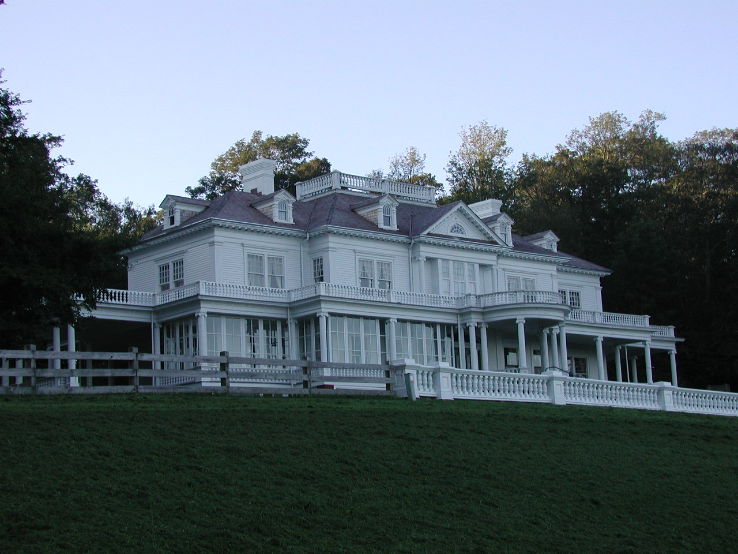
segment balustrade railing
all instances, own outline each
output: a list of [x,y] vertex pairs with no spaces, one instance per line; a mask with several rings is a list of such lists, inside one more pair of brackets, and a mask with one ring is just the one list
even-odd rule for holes
[[305,199],[332,190],[346,189],[350,190],[383,194],[390,194],[405,199],[430,203],[435,202],[435,189],[428,186],[411,184],[387,179],[379,179],[342,173],[334,171],[330,174],[321,176],[296,185],[296,199]]
[[[291,290],[283,289],[202,281],[193,284],[156,293],[111,289],[103,292],[98,300],[102,303],[137,306],[156,306],[198,295],[247,300],[257,300],[271,302],[293,302],[319,296],[437,308],[488,308],[518,304],[539,304],[562,305],[560,294],[552,291],[508,291],[475,295],[451,296],[385,289],[369,288],[323,282]],[[564,316],[569,321],[624,327],[649,328],[655,337],[675,337],[673,326],[651,326],[647,315],[640,315],[590,311],[575,309]]]

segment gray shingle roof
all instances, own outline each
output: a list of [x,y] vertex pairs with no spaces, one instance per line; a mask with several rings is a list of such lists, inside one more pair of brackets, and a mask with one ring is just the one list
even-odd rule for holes
[[[263,195],[239,191],[231,191],[211,201],[197,201],[208,208],[186,220],[182,225],[186,226],[212,218],[238,222],[259,224],[308,231],[326,225],[362,230],[374,231],[403,236],[418,236],[458,206],[462,202],[455,202],[440,206],[400,202],[397,208],[397,231],[384,230],[355,212],[355,209],[366,205],[376,200],[339,191],[306,201],[295,201],[293,205],[293,224],[274,222],[251,204],[267,199],[273,195]],[[528,242],[541,233],[524,237],[513,233],[513,250],[517,252],[545,255],[553,255],[569,259],[563,266],[587,270],[610,272],[606,268],[560,251],[555,253]],[[176,233],[180,227],[165,229],[160,226],[144,235],[143,241],[172,233]],[[486,223],[496,220],[499,215],[484,219]],[[454,236],[456,240],[472,240]],[[487,242],[497,244],[490,241],[473,240],[476,242]]]

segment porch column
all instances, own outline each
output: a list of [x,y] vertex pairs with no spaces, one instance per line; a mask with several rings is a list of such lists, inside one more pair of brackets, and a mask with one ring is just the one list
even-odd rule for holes
[[[76,352],[76,331],[73,325],[69,324],[67,326],[67,334],[68,352]],[[70,359],[68,361],[68,369],[76,369],[76,360]]]
[[676,350],[670,350],[669,353],[670,362],[671,376],[672,385],[676,387],[678,386],[677,371],[675,355],[676,357]]
[[603,344],[603,336],[597,336],[594,338],[596,349],[596,353],[598,369],[598,378],[601,380],[606,380],[606,374],[604,365]]
[[415,257],[416,263],[418,280],[417,281],[417,291],[422,293],[426,293],[425,286],[425,277],[424,273],[426,258],[422,256]]
[[653,382],[652,368],[651,349],[650,350],[651,342],[647,340],[643,342],[644,348],[644,352],[646,375],[647,383],[652,384]]
[[557,337],[559,332],[557,327],[550,328],[551,346],[551,351],[553,359],[553,366],[558,369],[561,369],[559,357],[559,350],[558,346]]
[[[69,324],[67,326],[67,334],[68,352],[76,352],[76,331],[73,325]],[[70,387],[79,387],[79,377],[70,377]],[[72,359],[68,359],[68,369],[72,370],[76,369],[76,360]]]
[[518,341],[518,365],[520,371],[527,370],[528,366],[527,361],[526,349],[525,334],[525,318],[516,318]]
[[[561,366],[565,372],[568,372],[568,357],[566,335],[566,327],[564,323],[559,324],[560,342],[560,358]],[[573,376],[573,371],[569,374]]]
[[397,320],[394,318],[392,318],[387,321],[387,338],[388,342],[387,349],[388,357],[390,362],[394,361],[397,357],[396,350],[396,328]]
[[443,352],[442,347],[441,328],[439,322],[435,326],[435,335],[437,354],[437,361],[440,362],[444,361],[442,353]]
[[482,370],[488,371],[490,370],[489,361],[488,343],[487,332],[487,323],[482,323],[479,325],[480,329],[480,341]]
[[327,322],[328,314],[323,312],[320,313],[318,313],[319,323],[319,329],[320,337],[319,335],[320,352],[321,362],[328,362],[328,352],[327,329]]
[[206,356],[208,352],[207,327],[207,315],[205,311],[200,311],[195,314],[197,319],[198,356]]
[[470,351],[470,364],[472,370],[479,370],[478,359],[476,344],[476,323],[468,323],[467,326],[469,331]]
[[[54,325],[52,331],[52,350],[55,352],[60,352],[61,348],[61,344],[60,329],[59,325]],[[52,362],[53,369],[57,370],[61,369],[61,359],[54,359]]]
[[[152,323],[153,328],[152,337],[152,354],[157,355],[161,355],[161,343],[160,339],[161,331],[161,325],[158,323]],[[152,367],[156,370],[161,370],[161,361],[154,361]]]
[[549,333],[548,329],[543,329],[541,333],[541,343],[542,365],[542,371],[545,371],[550,367],[549,356],[548,337]]
[[289,358],[293,360],[299,359],[298,340],[297,326],[297,322],[294,318],[290,318],[287,323],[288,325],[288,340]]
[[637,362],[636,356],[632,356],[630,361],[631,375],[631,382],[636,383],[638,383]]
[[622,378],[621,355],[621,346],[616,346],[615,351],[615,361],[616,379],[618,382],[622,382]]
[[463,325],[459,322],[457,326],[458,335],[459,355],[459,369],[466,369],[465,341]]

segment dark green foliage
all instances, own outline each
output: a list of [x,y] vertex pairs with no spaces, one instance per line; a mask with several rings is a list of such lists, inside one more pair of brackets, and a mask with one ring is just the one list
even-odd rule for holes
[[0,86],[0,261],[0,335],[4,347],[16,347],[26,342],[35,342],[35,335],[52,321],[73,322],[80,311],[76,295],[82,296],[84,306],[93,306],[101,288],[125,285],[125,261],[117,254],[153,223],[152,210],[141,212],[129,202],[122,206],[114,205],[97,190],[96,182],[84,175],[71,178],[61,171],[67,160],[52,157],[51,150],[60,143],[60,138],[50,135],[30,134],[23,126],[24,116],[20,109],[22,102],[18,96]]
[[422,552],[477,551],[734,552],[738,489],[734,466],[738,437],[735,419],[629,410],[504,403],[425,400],[413,403],[397,399],[304,398],[286,399],[185,396],[107,397],[7,398],[0,400],[0,413],[5,429],[0,448],[4,469],[0,476],[0,550],[4,552],[77,551],[193,552],[260,551],[332,552],[341,551]]
[[277,162],[275,174],[275,190],[286,189],[295,194],[295,184],[330,172],[331,166],[327,159],[314,157],[313,152],[308,151],[309,139],[302,137],[297,133],[280,136],[267,135],[264,139],[262,131],[253,131],[251,140],[241,139],[213,161],[209,175],[200,179],[198,186],[186,188],[186,193],[193,198],[213,199],[231,190],[240,188],[241,182],[238,173],[238,167],[261,158],[271,159]]
[[729,129],[702,132],[681,143],[671,143],[657,132],[661,115],[647,110],[637,122],[631,122],[616,111],[593,118],[585,129],[573,131],[552,156],[524,156],[499,192],[515,222],[516,231],[523,235],[550,229],[561,238],[560,249],[613,269],[613,274],[605,280],[604,297],[606,311],[650,314],[654,324],[673,324],[686,342],[679,350],[681,382],[688,386],[728,383],[738,391],[738,356],[735,349],[738,333],[733,326],[723,324],[738,317],[738,162],[738,131]]

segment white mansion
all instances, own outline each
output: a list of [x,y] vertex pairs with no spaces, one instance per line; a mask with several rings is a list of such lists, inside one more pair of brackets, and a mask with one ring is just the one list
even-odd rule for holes
[[433,188],[334,172],[297,185],[295,197],[283,190],[274,192],[274,161],[260,160],[241,167],[244,192],[233,191],[211,201],[168,195],[161,204],[165,214],[164,225],[146,234],[129,252],[128,290],[109,290],[95,310],[87,334],[97,334],[98,345],[115,351],[135,343],[151,353],[215,355],[222,351],[238,356],[372,364],[399,359],[413,359],[419,365],[446,363],[455,368],[531,373],[559,368],[573,376],[636,382],[652,382],[655,360],[677,385],[674,327],[651,325],[648,316],[604,312],[600,280],[609,270],[557,250],[558,237],[551,230],[525,237],[512,234],[512,219],[500,211],[501,201],[490,199],[467,206],[461,201],[437,207]]

